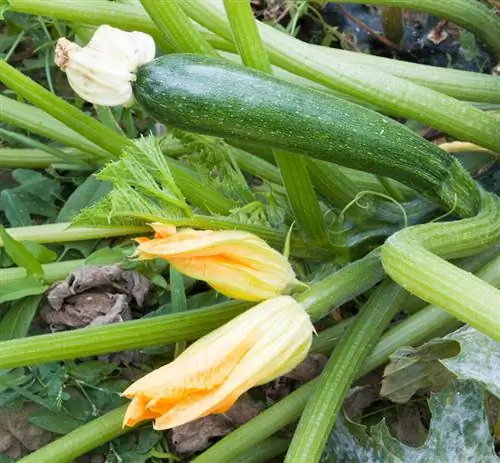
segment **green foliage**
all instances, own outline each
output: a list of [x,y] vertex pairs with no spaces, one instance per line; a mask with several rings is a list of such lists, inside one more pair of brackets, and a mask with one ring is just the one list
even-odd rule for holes
[[97,175],[98,179],[110,182],[113,186],[111,192],[103,199],[82,211],[73,221],[73,225],[93,225],[97,226],[116,225],[134,225],[143,224],[147,222],[165,220],[184,217],[191,215],[191,210],[180,191],[176,185],[164,156],[154,138],[150,137],[137,140],[135,149],[127,149],[120,159],[109,164]]
[[43,270],[40,263],[24,244],[20,243],[10,236],[3,226],[0,225],[0,238],[9,257],[20,267],[24,267],[29,275],[33,275],[38,278],[43,278]]
[[231,152],[231,147],[225,143],[222,139],[218,138],[185,132],[178,130],[174,130],[174,136],[192,153],[184,157],[199,171],[203,181],[213,185],[217,189],[232,198],[240,201],[249,202],[253,201],[254,197],[249,187],[245,178]]
[[391,435],[384,421],[372,427],[366,427],[340,418],[330,436],[321,461],[325,463],[344,461],[363,463],[367,461],[382,461],[386,463],[407,463],[477,461],[488,463],[498,462],[494,449],[493,441],[486,418],[484,389],[475,381],[457,381],[441,392],[432,395],[429,404],[432,416],[428,437],[424,445],[416,448],[406,446]]
[[39,287],[43,288],[38,295],[35,291],[26,292],[24,295],[16,294],[16,300],[11,306],[9,310],[0,321],[0,341],[3,341],[12,339],[25,337],[27,335],[33,319],[35,315],[42,296],[40,294],[48,287],[44,286]]
[[418,390],[427,388],[440,389],[449,384],[454,378],[468,380],[475,380],[493,394],[500,398],[500,377],[497,372],[500,364],[500,344],[488,336],[470,327],[464,327],[442,338],[432,340],[416,348],[408,347],[401,348],[390,357],[390,362],[385,368],[381,394],[394,402],[403,403],[409,400]]

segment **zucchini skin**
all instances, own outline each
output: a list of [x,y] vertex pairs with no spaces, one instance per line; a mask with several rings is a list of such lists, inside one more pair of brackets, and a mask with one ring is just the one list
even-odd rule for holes
[[229,141],[249,143],[309,156],[396,179],[463,216],[473,216],[479,208],[480,198],[478,186],[456,159],[397,122],[376,112],[328,94],[285,82],[277,78],[221,59],[191,54],[175,54],[160,57],[139,68],[133,86],[136,99],[156,119],[171,126],[189,131],[225,138]]

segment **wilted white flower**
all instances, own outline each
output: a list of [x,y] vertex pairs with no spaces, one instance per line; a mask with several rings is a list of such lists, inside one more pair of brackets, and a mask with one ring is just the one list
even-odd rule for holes
[[133,96],[131,83],[135,80],[135,70],[141,65],[153,60],[155,55],[155,43],[150,35],[140,32],[126,32],[104,24],[98,28],[90,41],[84,48],[64,38],[60,38],[57,42],[55,56],[55,64],[67,74],[69,84],[76,93],[85,100],[98,105],[111,106],[132,104]]

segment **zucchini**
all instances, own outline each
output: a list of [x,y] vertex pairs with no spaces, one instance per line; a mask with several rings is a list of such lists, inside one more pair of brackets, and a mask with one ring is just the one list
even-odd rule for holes
[[473,216],[479,209],[480,196],[477,184],[455,158],[419,136],[403,125],[378,113],[329,94],[285,82],[275,77],[216,58],[190,54],[174,54],[160,57],[139,68],[133,86],[136,99],[156,119],[171,126],[189,131],[226,138],[230,142],[243,142],[305,155],[357,169],[396,179],[431,199],[463,216]]

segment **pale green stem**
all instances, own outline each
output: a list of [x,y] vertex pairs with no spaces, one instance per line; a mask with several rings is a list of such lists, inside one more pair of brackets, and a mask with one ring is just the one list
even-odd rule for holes
[[156,0],[140,0],[141,4],[147,12],[149,16],[169,42],[175,44],[177,52],[194,53],[216,56],[216,52],[197,28],[193,24],[180,6],[179,1],[175,0],[160,1]]
[[0,94],[0,121],[22,128],[29,132],[35,133],[79,150],[83,151],[82,157],[87,158],[105,159],[109,154],[79,134],[45,112],[35,107],[4,96]]
[[16,149],[5,148],[0,150],[0,167],[5,168],[23,168],[42,169],[52,166],[57,169],[66,169],[70,170],[83,169],[90,169],[78,163],[65,163],[58,158],[45,151],[29,148],[26,149],[22,148]]
[[[19,241],[26,240],[41,243],[59,243],[75,241],[80,241],[92,239],[99,239],[111,237],[133,235],[148,233],[151,231],[150,227],[143,226],[139,227],[116,226],[99,228],[95,227],[83,228],[85,227],[71,227],[69,223],[57,223],[52,224],[23,227],[11,228],[7,230],[12,237]],[[4,246],[0,238],[0,247]]]
[[[85,265],[85,259],[76,259],[78,260],[73,260],[51,263],[42,265],[44,280],[46,283],[50,283],[64,279],[73,271]],[[0,285],[8,285],[25,279],[28,275],[25,268],[15,267],[14,268],[0,269]]]
[[36,106],[52,115],[55,118],[114,156],[119,156],[123,148],[134,146],[130,140],[102,124],[90,116],[84,113],[69,103],[53,94],[16,69],[9,65],[4,61],[0,61],[0,81],[13,90],[20,96],[29,101]]
[[174,314],[146,318],[115,324],[91,327],[0,342],[0,368],[9,368],[85,357],[126,350],[165,345],[179,341],[196,339],[209,332],[251,307],[252,303],[240,301],[231,301],[195,310]]
[[355,321],[341,338],[319,378],[314,392],[308,400],[291,443],[285,459],[285,463],[297,463],[302,462],[317,463],[320,458],[329,433],[335,422],[345,396],[360,367],[381,336],[383,332],[400,309],[407,296],[406,290],[386,279],[376,290],[362,308]]
[[123,418],[128,405],[124,405],[86,424],[50,443],[18,461],[20,463],[72,463],[80,456],[93,449],[96,448],[117,437],[135,429],[131,427],[123,427]]
[[494,195],[483,193],[481,212],[475,217],[453,222],[419,225],[402,230],[391,236],[382,248],[381,259],[385,270],[391,278],[413,294],[428,302],[438,305],[458,318],[497,340],[500,340],[500,291],[469,273],[440,258],[456,258],[474,254],[500,242],[500,199]]

